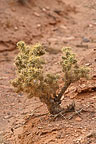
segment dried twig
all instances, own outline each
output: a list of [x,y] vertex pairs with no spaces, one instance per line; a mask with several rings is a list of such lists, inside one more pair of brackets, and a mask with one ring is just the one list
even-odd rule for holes
[[74,116],[79,115],[80,117],[80,113],[84,110],[82,109],[78,110],[77,112],[77,110],[68,118],[69,120],[73,118]]

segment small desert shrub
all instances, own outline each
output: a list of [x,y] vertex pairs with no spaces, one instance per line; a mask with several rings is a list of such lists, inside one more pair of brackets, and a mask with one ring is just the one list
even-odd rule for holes
[[60,106],[62,96],[71,83],[72,83],[78,80],[82,77],[85,77],[85,79],[88,75],[89,71],[87,68],[79,66],[76,59],[74,54],[72,53],[70,48],[63,48],[62,50],[63,54],[61,63],[63,74],[64,72],[63,82],[64,80],[64,86],[63,86],[60,91],[59,84],[59,76],[55,74],[46,73],[45,75],[44,70],[44,66],[45,62],[43,56],[45,53],[45,51],[42,45],[38,44],[31,46],[33,45],[27,45],[23,42],[21,41],[17,43],[17,47],[19,48],[19,53],[16,58],[15,60],[15,64],[17,69],[17,78],[12,81],[12,84],[15,88],[16,92],[20,93],[21,92],[27,93],[29,99],[30,98],[35,97],[39,97],[40,101],[46,104],[48,109],[51,114],[56,114],[60,112],[62,110]]

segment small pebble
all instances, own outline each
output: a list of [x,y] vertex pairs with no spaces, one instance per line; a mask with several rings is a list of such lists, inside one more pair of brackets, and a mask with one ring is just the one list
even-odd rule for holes
[[15,25],[14,30],[18,30],[18,26],[17,28]]
[[91,41],[87,38],[83,37],[83,42],[86,42],[87,43]]
[[34,12],[34,15],[38,17],[40,17],[40,15],[36,12]]
[[76,117],[75,121],[76,120],[77,121],[81,121],[82,119],[80,117]]

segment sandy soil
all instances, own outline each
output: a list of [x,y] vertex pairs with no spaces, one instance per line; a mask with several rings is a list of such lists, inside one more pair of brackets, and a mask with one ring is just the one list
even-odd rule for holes
[[[67,0],[32,0],[26,1],[23,5],[16,0],[0,0],[0,144],[96,144],[96,4],[95,0],[85,0],[87,1],[79,0]],[[15,77],[15,72],[14,59],[18,51],[16,48],[16,43],[21,40],[25,40],[24,41],[29,44],[34,44],[38,42],[42,43],[45,47],[47,52],[45,57],[46,61],[45,71],[50,71],[54,73],[62,74],[61,69],[59,62],[62,56],[61,49],[64,46],[70,46],[77,56],[80,63],[81,64],[91,67],[91,73],[92,79],[87,81],[83,80],[71,85],[70,87],[64,96],[62,102],[62,107],[65,107],[73,101],[75,101],[76,106],[76,110],[84,109],[79,114],[75,115],[73,113],[69,113],[64,116],[60,118],[56,117],[55,119],[49,115],[46,106],[39,101],[39,99],[33,98],[32,100],[28,100],[25,95],[20,95],[15,93],[12,88],[9,81]]]

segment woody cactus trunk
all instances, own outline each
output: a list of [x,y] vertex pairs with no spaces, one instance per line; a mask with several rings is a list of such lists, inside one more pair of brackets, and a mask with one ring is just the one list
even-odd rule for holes
[[21,41],[17,43],[17,48],[19,48],[19,52],[16,58],[15,59],[15,64],[17,69],[16,74],[17,75],[16,79],[12,80],[12,84],[18,93],[23,92],[27,94],[28,98],[37,97],[39,97],[40,101],[46,104],[49,112],[52,114],[57,114],[62,111],[62,108],[60,107],[61,99],[62,96],[71,83],[72,83],[78,80],[82,77],[87,77],[88,73],[89,72],[87,68],[83,67],[80,67],[78,64],[74,54],[72,53],[70,48],[63,48],[62,50],[63,54],[61,64],[64,75],[63,77],[64,85],[60,91],[59,84],[59,78],[61,78],[57,75],[56,74],[44,73],[44,66],[45,62],[43,56],[45,53],[45,51],[42,45],[38,44],[31,46],[33,45],[27,45],[22,41]]

